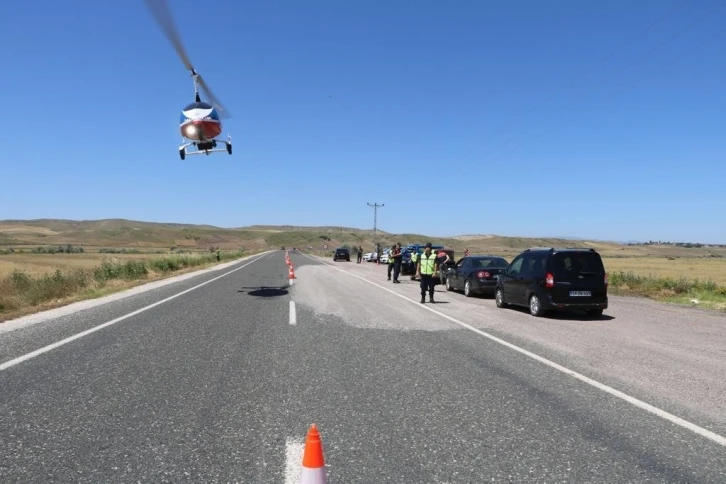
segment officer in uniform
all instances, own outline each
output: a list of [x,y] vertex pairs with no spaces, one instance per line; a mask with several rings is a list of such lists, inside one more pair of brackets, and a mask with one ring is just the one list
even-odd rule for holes
[[411,249],[411,252],[410,259],[413,266],[413,270],[410,276],[411,281],[416,279],[416,271],[417,263],[419,255],[416,248],[413,249]]
[[394,259],[392,256],[395,250],[395,244],[390,247],[388,254],[388,270],[387,268],[388,275],[388,279],[390,282],[391,278],[392,272],[394,268]]
[[392,256],[389,252],[389,258],[392,257],[394,261],[393,280],[394,283],[400,283],[399,276],[401,271],[402,253],[401,249],[401,245],[402,244],[398,243],[393,247]]
[[416,273],[421,279],[421,303],[425,303],[425,295],[428,290],[430,303],[434,303],[434,289],[435,287],[433,277],[438,270],[437,255],[432,250],[432,244],[427,242],[423,253],[419,256],[417,266]]

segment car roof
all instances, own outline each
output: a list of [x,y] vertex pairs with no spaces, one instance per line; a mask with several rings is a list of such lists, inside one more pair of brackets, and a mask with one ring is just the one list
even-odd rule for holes
[[593,248],[564,248],[542,247],[534,247],[523,250],[523,252],[551,252],[555,253],[564,252],[584,252],[599,253]]
[[489,254],[471,254],[462,258],[495,258],[506,259],[505,257],[497,255]]

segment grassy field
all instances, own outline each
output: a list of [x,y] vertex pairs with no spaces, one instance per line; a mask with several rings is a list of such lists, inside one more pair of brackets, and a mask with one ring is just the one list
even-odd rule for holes
[[252,254],[239,251],[220,251],[220,262],[216,258],[216,253],[198,252],[160,254],[156,253],[124,254],[93,253],[59,254],[46,254],[15,252],[0,255],[0,322],[28,314],[61,306],[81,300],[99,297],[138,285],[240,258]]
[[[90,297],[95,297],[142,283],[210,265],[216,262],[209,249],[221,249],[225,260],[271,249],[296,247],[318,255],[331,256],[334,248],[342,246],[356,247],[360,244],[366,252],[374,250],[374,231],[342,227],[254,226],[228,229],[211,226],[145,222],[111,219],[94,221],[50,220],[0,221],[0,321]],[[659,300],[692,305],[695,299],[699,306],[726,311],[726,247],[718,246],[685,247],[667,244],[657,245],[623,245],[615,242],[515,237],[483,234],[452,237],[431,237],[419,234],[395,234],[378,230],[376,239],[384,248],[398,241],[403,244],[430,241],[453,249],[458,259],[468,247],[470,253],[501,255],[510,260],[523,249],[535,246],[574,247],[593,247],[601,254],[610,277],[611,293],[647,297]]]

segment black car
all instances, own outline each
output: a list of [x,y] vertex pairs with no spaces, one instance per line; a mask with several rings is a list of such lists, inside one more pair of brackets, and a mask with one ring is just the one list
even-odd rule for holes
[[350,260],[350,253],[348,249],[346,248],[337,248],[334,253],[333,258],[334,261],[341,260],[345,260],[349,262]]
[[461,259],[452,267],[448,268],[445,279],[445,286],[448,291],[454,291],[463,290],[465,296],[470,297],[476,294],[488,293],[492,295],[495,291],[498,275],[504,271],[508,265],[507,260],[499,256],[487,255],[469,255]]
[[539,248],[526,250],[513,259],[506,270],[498,278],[495,295],[497,308],[512,305],[528,307],[532,315],[541,316],[549,311],[569,309],[583,309],[596,318],[608,307],[608,280],[600,254],[593,249],[569,249]]

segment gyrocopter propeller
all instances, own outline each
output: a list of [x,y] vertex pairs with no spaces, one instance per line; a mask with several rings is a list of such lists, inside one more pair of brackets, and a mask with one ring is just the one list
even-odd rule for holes
[[[186,155],[205,154],[220,151],[227,151],[231,156],[232,152],[231,136],[225,141],[217,140],[222,131],[222,120],[232,116],[212,92],[203,78],[199,75],[189,59],[174,24],[167,0],[143,0],[181,59],[186,69],[190,71],[194,83],[195,101],[183,108],[180,117],[180,129],[183,144],[179,148],[180,157],[183,161]],[[202,101],[199,91],[200,87],[209,102]],[[218,141],[225,143],[226,149],[217,148]],[[193,145],[197,150],[186,150]]]

